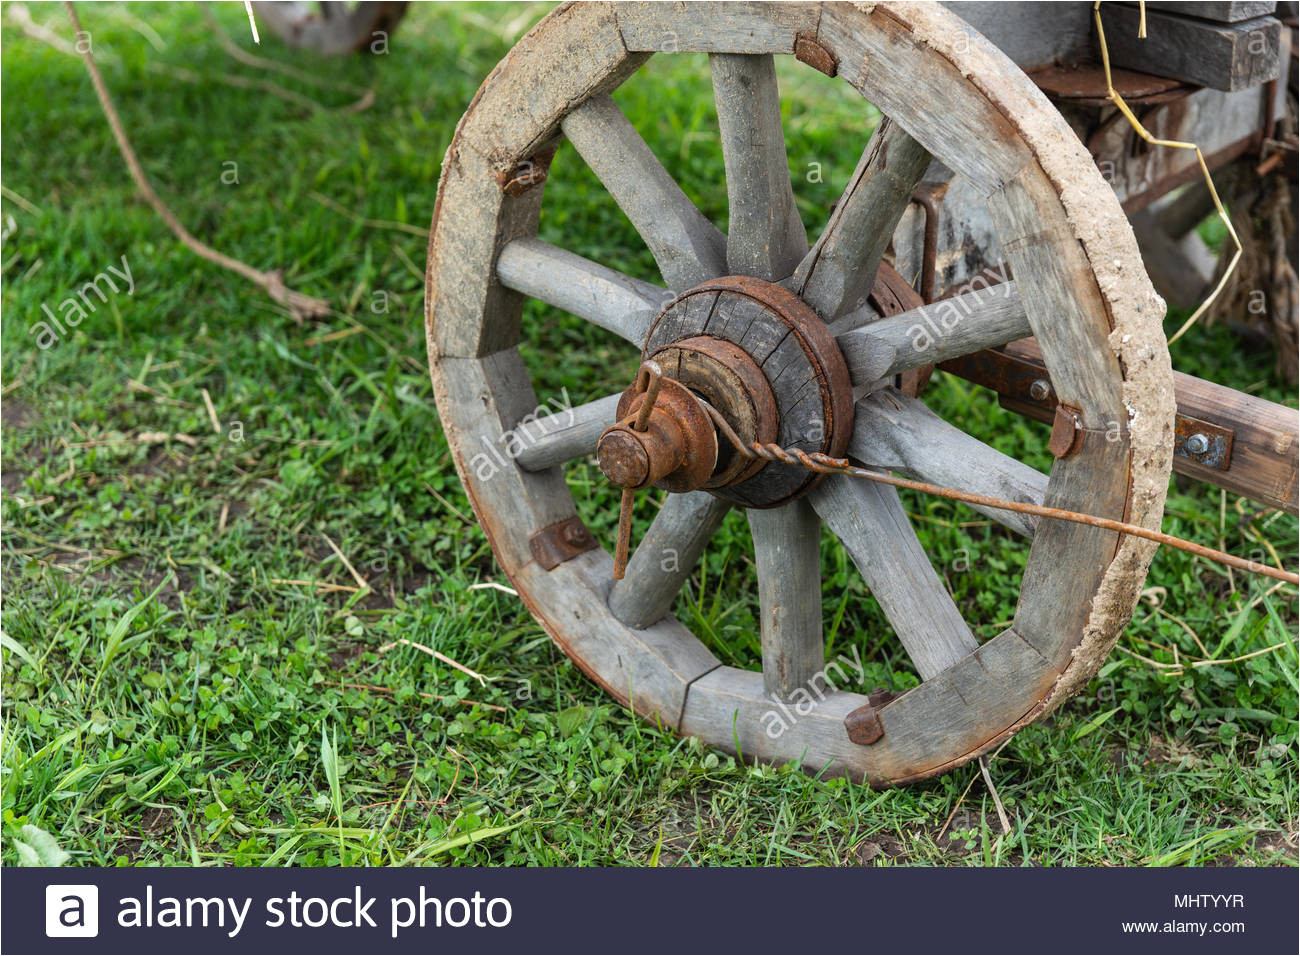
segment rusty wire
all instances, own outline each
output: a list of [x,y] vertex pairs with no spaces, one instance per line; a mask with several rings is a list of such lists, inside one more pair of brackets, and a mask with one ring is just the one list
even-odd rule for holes
[[998,498],[907,479],[853,465],[850,461],[794,448],[786,449],[774,444],[754,443],[747,445],[735,432],[718,411],[704,404],[718,429],[739,454],[747,458],[801,467],[822,474],[841,474],[986,507],[1086,525],[1146,539],[1248,572],[1259,574],[1300,586],[1300,575],[1245,559],[1137,525],[1068,510]]
[[[656,361],[645,361],[638,370],[635,387],[638,392],[644,393],[644,397],[633,425],[634,430],[642,432],[646,430],[662,383],[662,370]],[[624,488],[621,495],[613,577],[621,581],[625,575],[630,547],[631,527],[636,493],[630,488]]]

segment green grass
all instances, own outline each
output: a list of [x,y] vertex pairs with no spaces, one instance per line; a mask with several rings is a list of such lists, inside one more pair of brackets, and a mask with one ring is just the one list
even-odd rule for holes
[[[633,719],[569,664],[513,596],[483,584],[504,583],[458,483],[440,430],[425,367],[422,316],[424,238],[403,230],[365,226],[314,198],[318,193],[363,217],[427,227],[445,144],[480,81],[544,8],[419,5],[394,36],[390,56],[318,64],[269,40],[259,53],[317,74],[325,87],[243,66],[222,51],[195,5],[82,5],[84,23],[147,172],[183,220],[211,244],[338,304],[338,315],[299,327],[247,282],[199,261],[175,242],[131,186],[79,60],[21,34],[7,9],[3,35],[4,700],[2,773],[5,864],[71,855],[71,864],[1004,864],[1295,863],[1296,594],[1166,549],[1157,556],[1136,618],[1096,681],[1049,720],[1018,735],[991,764],[1013,831],[1003,835],[987,791],[971,766],[926,784],[883,793],[785,768],[750,767]],[[705,213],[725,225],[725,191],[705,61],[656,57],[616,98]],[[805,223],[820,229],[875,119],[841,84],[782,64],[791,166]],[[986,638],[1012,615],[1025,546],[952,502],[907,497],[922,540],[965,614]],[[677,611],[723,660],[753,667],[758,655],[749,534],[731,515]],[[525,349],[539,396],[586,400],[626,384],[635,359],[610,336],[531,303]],[[566,145],[548,182],[542,236],[628,272],[654,279],[653,262],[623,217]],[[1245,555],[1273,548],[1294,567],[1297,521],[1181,479],[1172,484],[1165,530]],[[856,645],[869,661],[865,683],[907,687],[917,680],[857,573],[828,541],[824,550],[825,610],[832,653]],[[1044,429],[1004,412],[983,392],[940,374],[925,397],[944,416],[1040,468],[1049,465]],[[1296,397],[1225,330],[1195,330],[1175,348],[1179,367],[1291,405]],[[37,349],[33,328],[42,313],[126,255],[135,293],[113,296],[53,348]],[[589,463],[568,473],[581,513],[604,542],[612,540],[616,500]],[[217,78],[271,79],[324,105],[321,110]],[[374,587],[366,594],[285,582],[355,583],[326,537]],[[1143,662],[1240,657],[1280,645],[1243,661],[1176,670]],[[32,16],[70,37],[59,6],[35,4]],[[227,4],[216,15],[247,46],[243,12]],[[482,682],[406,644],[419,641],[485,677]],[[376,89],[368,110],[340,113],[357,95],[342,84]]]

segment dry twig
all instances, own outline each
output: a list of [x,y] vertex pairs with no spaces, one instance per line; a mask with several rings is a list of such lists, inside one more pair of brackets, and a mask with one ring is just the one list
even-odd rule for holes
[[356,582],[360,590],[365,591],[371,590],[371,587],[364,577],[363,578],[348,559],[327,534],[321,534],[328,545],[335,554],[341,560],[345,567]]
[[988,790],[993,799],[1004,835],[1008,835],[1011,830],[1010,823],[990,774],[987,758],[982,755],[978,758],[981,773],[986,784]]
[[444,654],[423,644],[405,639],[399,639],[382,646],[378,649],[378,653],[385,653],[397,646],[402,645],[409,646],[428,654],[441,661],[459,670],[478,681],[484,686],[488,683],[487,678],[470,668],[458,662]]
[[[194,237],[163,202],[151,186],[129,141],[88,44],[81,54],[103,110],[107,118],[120,151],[138,188],[146,200],[177,238],[195,254],[221,267],[234,272],[264,289],[273,300],[285,306],[297,322],[328,314],[329,304],[323,300],[299,293],[286,286],[280,270],[260,271],[211,247]],[[74,6],[69,0],[65,0],[65,6],[75,31],[81,34],[82,28]]]

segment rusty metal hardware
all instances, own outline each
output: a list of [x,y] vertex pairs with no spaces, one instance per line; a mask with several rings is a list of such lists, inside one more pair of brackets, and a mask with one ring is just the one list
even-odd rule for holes
[[545,527],[529,538],[529,550],[539,566],[548,571],[569,560],[597,547],[597,540],[576,515]]
[[[620,580],[626,571],[634,489],[652,483],[680,493],[702,487],[717,464],[719,432],[741,458],[800,467],[817,475],[836,474],[870,480],[985,507],[1082,524],[1156,542],[1239,569],[1300,586],[1300,575],[1251,561],[1137,525],[1093,515],[947,488],[863,468],[829,454],[742,439],[721,412],[663,373],[658,363],[646,360],[638,371],[636,383],[619,399],[619,421],[602,435],[597,451],[602,470],[614,482],[623,486],[614,577]],[[1051,403],[1054,425],[1049,448],[1058,458],[1076,454],[1086,433],[1099,434],[1102,430],[1083,426],[1081,412],[1058,401],[1042,368],[1022,359],[1013,359],[1012,374],[1020,378],[1028,407],[1038,407]],[[1211,451],[1210,433],[1196,429],[1185,437],[1195,451],[1204,444],[1206,455]],[[1004,374],[1007,367],[997,363],[1006,354],[985,352],[962,359],[992,362],[993,371]],[[869,715],[863,715],[860,736],[871,736]],[[701,461],[687,462],[688,456],[697,456],[702,448],[712,450]],[[663,434],[651,440],[657,416]],[[693,415],[702,415],[703,424],[690,422]]]
[[[697,335],[678,340],[655,351],[650,359],[668,371],[672,378],[724,414],[745,441],[772,441],[778,437],[779,412],[772,388],[761,368],[750,354],[728,340],[707,335]],[[726,488],[744,481],[762,468],[764,463],[749,461],[733,454],[729,446],[718,445],[716,466],[712,474],[700,487],[707,490]]]
[[845,716],[844,723],[849,739],[852,743],[865,746],[873,744],[884,736],[884,729],[877,708],[869,703],[853,710]]
[[1048,446],[1051,453],[1057,458],[1067,458],[1078,452],[1082,444],[1084,429],[1081,424],[1079,411],[1063,404],[1057,404],[1054,415],[1053,425]]
[[[724,276],[705,282],[676,296],[652,322],[642,349],[643,358],[661,360],[666,373],[723,414],[745,441],[782,439],[787,444],[798,443],[827,454],[844,454],[851,436],[854,410],[852,382],[843,355],[825,323],[807,303],[781,285],[750,276]],[[821,479],[818,475],[759,462],[759,469],[742,468],[735,478],[706,486],[714,495],[745,508],[774,508],[807,492]],[[780,369],[769,374],[766,364],[775,345],[782,350]],[[734,459],[724,444],[723,472]],[[760,356],[749,355],[749,348],[762,351]],[[771,432],[770,438],[762,439],[758,431]]]
[[997,393],[1000,401],[1007,399],[1033,404],[1040,412],[1032,417],[1051,422],[1057,399],[1044,365],[996,350],[983,350],[940,363],[939,368]]
[[884,736],[884,729],[878,712],[896,698],[895,694],[883,687],[875,687],[868,696],[868,703],[852,711],[844,717],[844,722],[850,741],[859,745],[871,745]]
[[628,557],[635,491],[653,485],[672,492],[686,492],[703,486],[713,473],[718,457],[717,435],[700,400],[678,382],[664,376],[660,365],[650,360],[640,366],[635,383],[619,400],[618,421],[601,435],[597,447],[598,465],[610,482],[622,488],[615,556],[614,579],[623,579]]
[[937,253],[940,210],[939,207],[948,188],[948,183],[923,182],[916,187],[911,196],[911,201],[921,206],[925,215],[920,294],[924,304],[933,303],[935,292]]
[[[914,189],[910,200],[921,206],[925,215],[920,283],[920,303],[914,303],[915,296],[909,296],[908,309],[920,304],[929,304],[934,301],[936,289],[936,276],[940,207],[950,183],[942,182],[923,182]],[[899,373],[896,385],[907,395],[918,397],[928,384],[936,368],[932,363]]]
[[803,467],[821,474],[841,474],[986,507],[1066,521],[1138,537],[1181,550],[1242,570],[1263,575],[1300,586],[1300,575],[1251,561],[1170,535],[1125,522],[1072,511],[1024,502],[1018,502],[907,479],[853,465],[850,461],[818,453],[808,453],[798,448],[784,449],[774,444],[754,443],[747,448],[724,419],[712,409],[708,409],[719,431],[741,454],[760,457],[765,460]]
[[1233,430],[1202,420],[1180,414],[1175,417],[1174,439],[1175,437],[1174,454],[1225,471],[1229,470],[1234,436]]
[[618,404],[618,420],[601,435],[597,445],[597,461],[603,473],[614,485],[635,491],[651,486],[678,493],[696,490],[709,482],[718,461],[718,442],[713,426],[698,397],[680,383],[664,375],[655,362],[646,362],[642,367],[653,366],[655,370],[648,389],[640,383],[625,393]]
[[[1043,364],[1039,361],[997,350],[985,350],[941,363],[939,368],[979,385],[996,391],[1003,407],[1037,420],[1052,423],[1056,435],[1058,399]],[[1178,412],[1174,424],[1174,455],[1223,471],[1229,471],[1234,440],[1234,429]],[[1200,435],[1205,444],[1190,440]]]
[[831,77],[837,76],[838,68],[838,59],[831,51],[808,34],[800,32],[796,33],[794,52],[796,59]]
[[[1104,70],[1100,63],[1078,63],[1063,65],[1056,65],[1027,73],[1028,77],[1053,101],[1082,106],[1108,106],[1110,103]],[[1198,88],[1177,80],[1112,67],[1112,82],[1115,88],[1130,105],[1154,105],[1185,97]]]
[[512,197],[516,197],[545,182],[548,177],[550,166],[557,148],[553,147],[519,161],[508,172],[498,173],[497,178],[505,195]]

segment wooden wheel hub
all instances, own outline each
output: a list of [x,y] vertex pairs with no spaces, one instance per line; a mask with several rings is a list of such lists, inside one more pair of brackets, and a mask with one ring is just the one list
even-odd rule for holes
[[[643,350],[643,357],[657,362],[667,376],[709,401],[745,442],[777,442],[783,447],[843,456],[854,422],[852,390],[846,362],[824,322],[807,303],[780,285],[750,276],[730,276],[704,282],[672,300],[652,323]],[[804,494],[821,479],[819,475],[789,465],[745,461],[724,445],[715,472],[703,487],[722,499],[745,507],[772,508]]]

